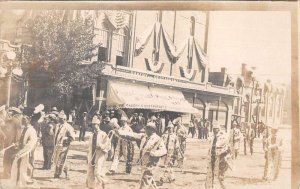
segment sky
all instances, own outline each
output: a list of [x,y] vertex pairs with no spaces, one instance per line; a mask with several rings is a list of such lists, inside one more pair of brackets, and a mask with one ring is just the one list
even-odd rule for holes
[[210,13],[209,33],[208,40],[208,57],[211,71],[220,71],[221,67],[227,67],[228,72],[234,75],[241,73],[241,64],[244,63],[250,66],[256,67],[256,74],[260,81],[264,81],[268,79],[271,79],[273,83],[281,83],[290,84],[291,74],[291,29],[290,16],[289,12],[262,11],[258,12],[252,11],[214,11]]

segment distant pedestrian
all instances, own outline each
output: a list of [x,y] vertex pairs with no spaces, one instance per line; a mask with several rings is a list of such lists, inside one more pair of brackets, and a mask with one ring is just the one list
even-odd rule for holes
[[242,132],[243,140],[243,150],[244,148],[243,152],[244,150],[244,155],[247,155],[247,146],[248,140],[247,142],[248,138],[248,136],[247,132],[248,134],[248,129],[246,123],[242,122],[244,123],[241,123],[242,127],[241,132]]
[[202,118],[197,122],[197,126],[196,124],[198,132],[198,139],[203,139],[204,137],[203,138],[203,133],[204,125],[203,127],[204,123],[202,122],[204,122]]
[[204,123],[203,132],[203,139],[207,140],[208,139],[208,135],[210,126],[210,122],[207,120],[202,123]]
[[166,113],[165,118],[165,126],[168,126],[171,122],[172,124],[172,121],[168,113],[167,115]]
[[194,138],[195,132],[195,125],[194,118],[191,118],[189,125],[188,136],[191,132],[192,136],[192,138]]
[[146,121],[143,115],[143,113],[140,113],[138,119],[138,129],[140,133],[140,130],[144,128],[146,123]]
[[255,125],[249,125],[248,138],[250,150],[250,154],[253,155],[253,145],[255,137],[255,128],[254,130]]
[[76,115],[77,117],[75,110],[73,110],[75,109],[71,110],[68,116],[68,118],[67,123],[68,123],[74,128],[75,128],[76,122]]
[[160,114],[157,114],[156,118],[158,119],[155,120],[156,126],[156,132],[158,136],[159,134],[160,138],[165,131],[165,120],[162,119]]
[[241,133],[239,125],[235,124],[233,126],[233,147],[234,155],[234,159],[238,159],[237,158],[239,152],[241,139],[242,139],[242,133]]
[[262,133],[263,139],[263,149],[265,149],[265,147],[267,144],[267,140],[269,136],[270,131],[268,130],[270,130],[269,127],[270,126],[266,126],[265,124],[264,129]]
[[138,113],[134,113],[130,119],[129,121],[130,123],[131,129],[132,127],[133,132],[138,132],[138,127],[137,129],[138,125]]
[[79,134],[79,141],[85,141],[85,134],[86,130],[88,127],[88,116],[87,112],[83,112],[82,119],[81,117],[81,122],[79,126],[80,131]]

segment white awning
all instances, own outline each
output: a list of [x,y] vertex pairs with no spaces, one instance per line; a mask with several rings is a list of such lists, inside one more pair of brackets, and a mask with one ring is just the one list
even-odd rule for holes
[[182,92],[180,91],[162,88],[156,87],[150,87],[151,94],[156,97],[157,100],[160,104],[164,105],[164,109],[165,111],[169,111],[185,113],[197,113],[199,112],[198,109],[194,108],[185,98]]
[[142,109],[148,109],[166,111],[170,111],[184,113],[198,113],[197,109],[192,107],[192,106],[183,96],[182,92],[174,90],[160,88],[158,87],[150,87],[143,85],[136,84],[125,82],[109,81],[108,83],[107,100],[106,104],[109,109],[117,105],[121,108]]

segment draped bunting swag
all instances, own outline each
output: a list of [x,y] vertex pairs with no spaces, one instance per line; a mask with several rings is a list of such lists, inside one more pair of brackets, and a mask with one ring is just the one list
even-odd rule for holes
[[162,70],[164,66],[164,63],[158,62],[154,62],[154,63],[149,60],[146,58],[145,59],[146,65],[148,70],[150,70],[156,73],[160,73]]
[[150,37],[152,36],[154,28],[154,24],[146,30],[141,36],[142,37],[137,38],[135,53],[135,56],[137,56],[142,52],[149,41]]
[[[114,27],[116,29],[124,28],[128,28],[129,26],[129,20],[126,18],[125,18],[124,14],[120,11],[114,12],[116,11],[101,11],[104,15],[104,19],[103,21],[108,23]],[[62,12],[62,20],[66,21],[71,20],[75,20],[81,18],[85,19],[86,18],[90,15],[95,22],[101,15],[100,12],[96,10],[92,11],[80,10],[66,10]]]
[[197,71],[196,70],[188,69],[186,69],[182,67],[180,67],[180,69],[181,75],[188,79],[192,81],[193,79],[194,81]]
[[160,36],[161,38],[162,27],[160,23],[158,21],[154,26],[155,29],[154,30],[155,34],[154,32],[154,42],[153,40],[154,44],[155,54],[159,54],[160,46]]
[[[191,37],[192,44],[195,48],[195,53],[198,61],[199,67],[199,68],[203,69],[206,68],[207,62],[206,55],[199,44],[192,35],[187,38],[176,48],[167,32],[165,30],[163,26],[159,23],[155,23],[155,24],[151,25],[140,37],[137,37],[136,47],[135,50],[135,56],[139,56],[143,51],[145,47],[148,43],[150,39],[155,33],[155,32],[162,36],[163,40],[164,48],[168,57],[171,62],[176,63],[177,61],[181,56],[189,44],[189,41]],[[155,38],[154,40],[154,44],[156,42]],[[157,27],[158,24],[161,26]],[[162,30],[160,30],[156,29],[158,28]],[[159,48],[154,48],[157,49]]]
[[182,44],[179,45],[179,48],[176,48],[167,32],[166,32],[163,27],[163,40],[165,48],[166,54],[167,54],[170,61],[174,63],[176,63],[176,62],[182,54],[186,47],[187,47],[188,41],[189,40],[184,40]]

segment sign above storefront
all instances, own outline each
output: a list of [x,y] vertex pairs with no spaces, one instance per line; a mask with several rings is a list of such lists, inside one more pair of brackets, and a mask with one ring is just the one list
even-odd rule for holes
[[144,71],[122,66],[117,66],[115,67],[110,64],[104,63],[103,62],[104,68],[101,73],[102,75],[116,78],[120,78],[135,81],[141,81],[139,82],[154,84],[168,86],[174,88],[184,89],[198,91],[204,91],[221,94],[222,95],[237,96],[235,97],[240,96],[234,92],[234,88],[226,87],[222,87],[213,85],[210,83],[200,83],[194,82],[184,78],[178,78],[171,76],[167,76],[156,73]]
[[110,81],[108,83],[107,101],[106,104],[108,108],[112,108],[116,106],[121,108],[140,109],[149,109],[161,111],[168,111],[184,113],[197,113],[198,111],[197,109],[193,108],[191,104],[185,99],[181,91],[166,89],[157,87],[153,87],[124,82]]

